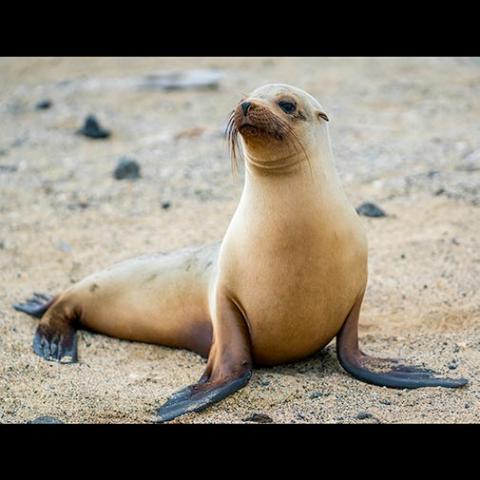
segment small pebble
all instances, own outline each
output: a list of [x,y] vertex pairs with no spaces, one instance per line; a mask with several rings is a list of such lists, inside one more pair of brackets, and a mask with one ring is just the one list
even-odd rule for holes
[[61,241],[56,244],[57,249],[61,251],[66,253],[70,253],[72,250],[71,246],[68,243]]
[[390,401],[387,399],[381,399],[380,402],[381,403],[385,405],[391,405],[391,401]]
[[328,392],[313,391],[309,396],[310,399],[315,399],[321,397],[327,397],[331,394]]
[[366,203],[361,204],[356,210],[359,215],[362,215],[368,217],[375,217],[377,218],[382,217],[386,217],[386,213],[383,210],[373,203],[368,202],[364,202]]
[[134,180],[140,178],[140,165],[134,160],[127,158],[121,158],[118,162],[113,174],[114,178],[118,180],[126,179],[130,179]]
[[454,370],[457,369],[458,366],[456,362],[451,362],[448,366],[448,367],[450,370]]
[[99,122],[93,115],[89,115],[86,119],[84,125],[78,132],[79,133],[89,138],[96,139],[103,139],[107,138],[111,135],[110,131],[100,126]]
[[355,418],[361,420],[365,419],[372,418],[372,414],[369,413],[364,411],[360,411],[356,416]]
[[4,172],[11,173],[16,172],[18,169],[19,168],[15,165],[0,165],[0,172]]
[[271,417],[263,413],[255,413],[251,415],[242,420],[246,422],[265,423],[272,423],[273,421]]
[[41,416],[32,420],[27,422],[27,423],[32,424],[64,424],[64,422],[54,417],[48,416]]
[[165,201],[164,203],[163,201],[161,205],[162,209],[169,209],[171,206],[171,202],[169,201]]
[[36,104],[35,108],[38,110],[43,110],[51,108],[52,104],[52,101],[48,99],[43,99]]

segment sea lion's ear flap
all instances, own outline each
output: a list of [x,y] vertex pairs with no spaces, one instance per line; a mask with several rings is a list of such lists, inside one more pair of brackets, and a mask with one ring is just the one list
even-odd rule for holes
[[328,122],[329,120],[329,119],[326,113],[325,113],[321,111],[320,110],[317,114],[318,117],[323,119]]

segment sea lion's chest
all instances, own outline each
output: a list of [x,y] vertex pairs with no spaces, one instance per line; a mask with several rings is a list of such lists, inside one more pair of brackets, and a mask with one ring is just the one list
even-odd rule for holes
[[340,328],[366,279],[366,257],[362,243],[357,241],[354,230],[337,225],[331,225],[326,228],[299,218],[286,223],[277,222],[267,223],[258,229],[250,228],[249,236],[238,234],[231,245],[230,260],[235,259],[225,280],[247,318],[255,361],[262,364],[275,364],[302,358],[322,348],[334,337]]

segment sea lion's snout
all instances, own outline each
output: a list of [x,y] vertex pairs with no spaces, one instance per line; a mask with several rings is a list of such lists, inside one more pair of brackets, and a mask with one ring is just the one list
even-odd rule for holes
[[278,137],[283,131],[275,115],[272,111],[270,106],[266,103],[252,100],[242,100],[237,106],[233,115],[233,123],[234,127],[242,136],[255,137],[265,136],[270,137]]
[[249,110],[252,104],[248,101],[245,101],[241,103],[241,108],[244,115],[245,116],[247,116]]

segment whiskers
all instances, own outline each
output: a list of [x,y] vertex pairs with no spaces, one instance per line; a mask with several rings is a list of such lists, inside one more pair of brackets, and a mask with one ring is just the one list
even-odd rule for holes
[[239,131],[235,124],[235,115],[237,111],[233,110],[230,115],[227,124],[225,132],[226,137],[228,146],[231,163],[232,174],[235,175],[238,173],[238,156],[239,148],[238,137]]
[[[272,137],[280,141],[284,141],[287,148],[301,152],[308,164],[311,175],[312,173],[310,159],[303,145],[291,125],[286,121],[267,108],[256,108],[249,116],[253,126],[258,130],[259,134],[268,137]],[[239,140],[239,130],[238,126],[241,122],[241,113],[237,110],[233,110],[229,116],[225,130],[231,163],[232,172],[234,175],[238,173],[238,162],[240,149]]]

